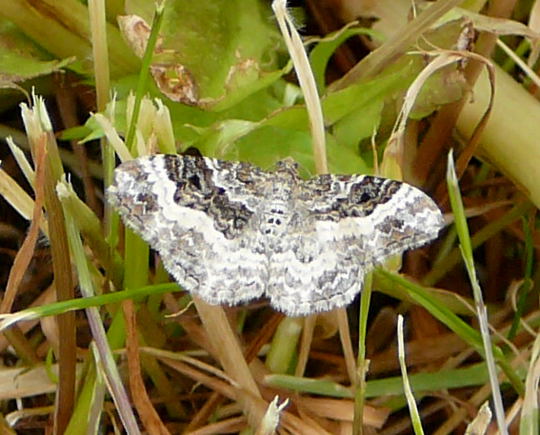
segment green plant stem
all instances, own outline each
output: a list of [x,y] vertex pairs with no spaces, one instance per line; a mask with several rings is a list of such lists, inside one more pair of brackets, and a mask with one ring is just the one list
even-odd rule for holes
[[419,413],[410,383],[406,365],[405,348],[403,329],[403,316],[399,314],[397,325],[398,349],[398,356],[403,384],[404,391],[408,406],[412,424],[416,435],[423,435],[424,433]]
[[525,268],[523,281],[518,290],[518,299],[516,311],[513,320],[512,325],[508,334],[508,339],[512,340],[517,333],[521,319],[525,311],[529,293],[533,286],[532,275],[533,271],[534,255],[533,236],[527,219],[523,218],[523,227],[525,238]]
[[508,433],[505,419],[505,415],[498,378],[488,322],[487,310],[483,300],[482,292],[477,278],[473,254],[473,250],[460,190],[457,177],[454,166],[453,155],[451,151],[448,156],[447,175],[447,179],[448,191],[451,205],[455,218],[455,223],[460,243],[461,250],[472,288],[480,327],[485,360],[488,368],[490,382],[495,412],[500,433],[504,435]]
[[16,322],[29,320],[56,315],[63,314],[67,312],[117,303],[129,299],[136,299],[151,295],[157,295],[170,292],[182,291],[176,283],[166,283],[163,284],[147,286],[135,289],[114,292],[103,295],[74,299],[58,302],[27,309],[7,315],[0,316],[6,323],[2,324],[1,329],[11,326],[13,322],[8,320],[12,319]]
[[370,273],[365,276],[363,287],[360,298],[359,332],[356,382],[353,424],[353,435],[361,435],[363,432],[363,413],[366,391],[366,375],[368,368],[366,358],[366,346],[367,322],[371,298],[373,275]]
[[135,135],[142,99],[147,90],[149,71],[162,22],[164,14],[163,15],[164,8],[163,4],[156,6],[155,12],[150,35],[148,39],[138,79],[135,97],[135,101],[128,131],[125,143],[129,150],[132,150],[132,146]]

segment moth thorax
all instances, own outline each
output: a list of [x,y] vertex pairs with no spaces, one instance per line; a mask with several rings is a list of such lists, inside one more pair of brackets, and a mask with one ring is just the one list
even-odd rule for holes
[[288,231],[289,223],[291,218],[290,207],[286,201],[272,201],[265,204],[260,213],[260,220],[259,225],[261,233],[266,236],[279,236]]

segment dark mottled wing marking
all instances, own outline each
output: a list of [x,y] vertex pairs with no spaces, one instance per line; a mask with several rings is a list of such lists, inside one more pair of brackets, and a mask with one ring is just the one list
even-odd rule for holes
[[273,255],[269,275],[270,281],[267,293],[275,307],[292,315],[305,315],[315,312],[326,311],[349,304],[361,289],[364,274],[390,256],[422,245],[435,238],[443,225],[442,215],[433,201],[421,191],[405,183],[377,177],[365,176],[344,176],[322,175],[302,183],[295,208],[309,211],[302,226],[289,231],[290,241],[284,241],[290,248]]
[[[254,178],[265,179],[266,173],[246,163],[222,162],[213,159],[170,155],[156,155],[136,159],[122,164],[116,169],[113,183],[107,193],[108,200],[118,211],[126,224],[138,233],[159,253],[166,268],[185,289],[199,294],[211,304],[233,304],[262,296],[267,280],[266,257],[246,247],[253,245],[250,231],[244,231],[260,198],[255,184],[251,179],[246,183],[233,177],[226,176],[224,172],[241,173],[252,173]],[[249,201],[240,201],[245,196],[250,197]]]

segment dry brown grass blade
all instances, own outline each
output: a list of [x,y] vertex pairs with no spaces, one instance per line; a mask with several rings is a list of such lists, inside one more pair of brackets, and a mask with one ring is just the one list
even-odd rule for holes
[[21,367],[5,368],[0,372],[0,400],[23,399],[44,394],[50,394],[56,392],[56,385],[49,375],[52,373],[57,376],[58,370],[58,366],[55,364],[48,367],[44,364],[40,364],[30,368],[22,366]]
[[[243,399],[249,396],[251,408],[250,411],[256,415],[261,417],[265,414],[268,404],[262,398],[251,395],[249,391],[242,390],[240,385],[231,385],[224,380],[214,377],[208,375],[183,362],[164,357],[161,361],[179,372],[217,392],[227,398],[239,402],[239,393]],[[283,412],[281,420],[283,427],[295,434],[324,434],[328,433],[324,429],[314,422],[308,423],[289,412]]]
[[[488,73],[491,90],[488,100],[488,104],[476,127],[475,127],[466,147],[461,152],[456,163],[456,171],[458,179],[460,179],[468,166],[470,161],[476,152],[479,145],[480,139],[488,121],[493,108],[495,87],[495,74],[494,67],[489,60],[486,59],[473,53],[467,53],[466,57],[485,66]],[[436,190],[435,197],[442,198],[446,189],[446,182],[442,180]]]
[[[198,428],[201,428],[204,424],[210,417],[217,407],[222,403],[224,398],[218,392],[213,392],[210,397],[191,419],[186,429],[186,433],[194,434],[195,433],[199,433]],[[245,418],[241,419],[245,422]],[[204,431],[204,428],[200,429]]]
[[312,69],[305,49],[299,34],[296,29],[293,21],[287,10],[286,4],[286,0],[273,0],[272,5],[276,19],[293,63],[306,105],[309,120],[312,143],[313,156],[316,169],[318,174],[328,173],[328,168],[326,142],[323,115],[319,96]]
[[314,329],[317,321],[318,315],[314,314],[305,318],[303,324],[302,335],[300,345],[298,360],[295,370],[295,376],[303,376],[305,369],[308,360],[312,342]]
[[196,307],[217,357],[228,376],[238,383],[241,389],[237,390],[236,398],[246,413],[251,426],[257,427],[264,414],[259,405],[252,398],[260,399],[261,397],[258,387],[253,378],[243,354],[240,344],[232,329],[224,312],[222,307],[212,306],[206,303],[194,295],[193,297]]
[[[450,359],[463,350],[467,349],[466,343],[454,334],[446,334],[417,339],[407,342],[408,355],[407,360],[409,368],[412,368],[435,363],[439,361]],[[397,347],[394,345],[374,355],[370,360],[370,373],[374,376],[393,372],[398,368],[397,353]]]
[[[45,204],[49,222],[49,237],[55,286],[58,301],[73,299],[74,295],[74,286],[71,265],[70,254],[63,210],[56,193],[56,185],[63,173],[62,164],[49,117],[43,99],[34,96],[34,104],[32,108],[22,104],[22,114],[31,148],[35,157],[42,137],[46,137],[46,156],[44,184]],[[67,426],[72,413],[75,398],[76,358],[75,314],[70,312],[57,316],[59,336],[63,338],[59,342],[58,356],[59,366],[59,385],[55,408],[54,425],[56,431],[63,432]]]
[[187,431],[184,433],[191,435],[212,435],[222,433],[238,433],[247,428],[247,422],[244,416],[238,417],[222,420],[216,423],[214,423],[193,431]]
[[127,361],[129,373],[129,383],[131,391],[131,396],[138,414],[145,428],[150,434],[163,435],[171,434],[163,423],[153,405],[147,393],[141,373],[140,357],[135,307],[133,300],[126,300],[122,304],[126,328],[126,341]]
[[[58,301],[74,299],[74,289],[66,230],[64,224],[65,223],[62,208],[55,191],[55,183],[49,170],[50,162],[46,168],[45,197],[46,207],[49,218],[49,223],[51,247],[55,285]],[[62,338],[59,343],[59,350],[58,357],[60,370],[58,395],[56,395],[55,420],[55,428],[60,431],[64,430],[68,425],[73,409],[75,397],[75,374],[76,357],[75,314],[71,312],[59,315],[57,319],[59,334]]]
[[[254,338],[245,351],[245,358],[248,364],[255,358],[263,345],[269,342],[284,316],[280,313],[275,313],[260,331]],[[224,397],[217,392],[213,392],[207,401],[203,404],[190,421],[186,431],[190,433],[203,425],[210,417],[217,407],[222,404]],[[185,321],[181,324],[185,325]]]
[[262,346],[270,341],[284,316],[283,313],[275,312],[270,319],[260,331],[247,348],[245,355],[246,361],[249,363],[256,357],[260,350]]
[[46,146],[47,136],[43,134],[36,143],[36,160],[35,197],[33,215],[29,230],[25,239],[14,260],[7,283],[5,293],[0,306],[0,312],[5,313],[10,311],[16,296],[18,288],[31,261],[39,233],[39,229],[42,216],[42,209],[44,202],[44,198]]
[[[224,380],[227,376],[224,376],[220,379],[214,376],[209,375],[196,368],[189,365],[184,362],[169,358],[164,357],[160,360],[165,364],[181,373],[217,392],[231,400],[236,400],[237,393],[239,389],[240,385],[232,385]],[[232,382],[235,380],[228,379]]]
[[344,308],[336,309],[336,315],[339,327],[340,339],[344,355],[345,364],[346,364],[350,385],[356,385],[358,381],[357,377],[356,362],[352,344],[349,324],[346,309]]
[[[298,406],[307,410],[311,413],[321,418],[352,422],[354,411],[354,402],[349,399],[341,399],[319,398],[303,397],[296,401]],[[374,428],[381,428],[386,421],[390,414],[390,410],[383,408],[377,408],[370,406],[364,406],[364,419],[363,424]]]

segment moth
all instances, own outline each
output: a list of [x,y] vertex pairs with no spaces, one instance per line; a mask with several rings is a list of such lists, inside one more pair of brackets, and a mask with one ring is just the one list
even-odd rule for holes
[[124,162],[115,170],[113,184],[108,188],[107,198],[125,222],[159,253],[165,267],[181,286],[211,304],[235,305],[263,296],[268,297],[273,307],[289,316],[300,316],[326,311],[349,304],[361,289],[364,275],[390,256],[421,246],[436,238],[444,223],[440,210],[431,198],[418,189],[408,184],[389,179],[365,175],[320,175],[304,181],[299,175],[297,164],[290,159],[279,161],[271,173],[249,163],[224,161],[203,157],[172,155],[152,155]]

